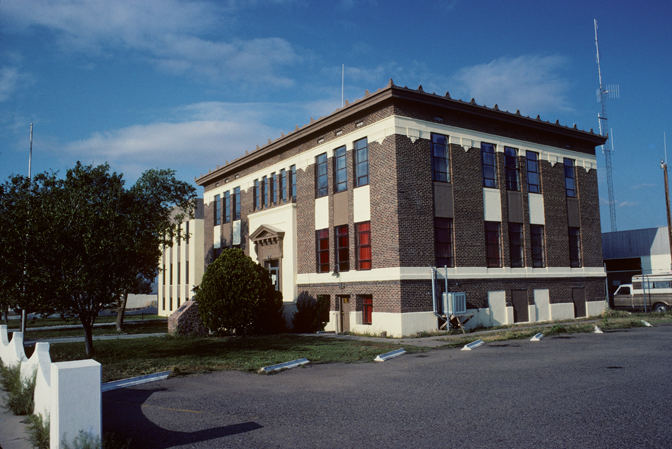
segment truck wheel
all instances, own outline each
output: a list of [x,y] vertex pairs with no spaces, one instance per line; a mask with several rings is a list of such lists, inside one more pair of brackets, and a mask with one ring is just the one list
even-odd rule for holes
[[654,312],[664,313],[669,311],[669,308],[664,304],[659,303],[654,306]]

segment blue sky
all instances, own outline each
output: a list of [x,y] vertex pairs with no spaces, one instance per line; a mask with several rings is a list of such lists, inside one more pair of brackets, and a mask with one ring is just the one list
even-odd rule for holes
[[[331,113],[341,104],[341,66],[345,64],[345,98],[352,101],[385,86],[391,77],[396,84],[443,94],[513,111],[588,130],[598,128],[596,93],[598,85],[593,19],[597,19],[604,84],[619,84],[622,98],[608,100],[608,116],[614,139],[613,172],[618,230],[666,225],[663,178],[659,164],[664,155],[663,132],[667,133],[672,160],[672,113],[667,104],[672,97],[672,26],[672,1],[629,1],[385,1],[231,0],[227,1],[129,0],[5,0],[0,3],[0,180],[14,173],[27,174],[30,122],[34,123],[33,173],[51,170],[63,173],[79,160],[87,164],[109,162],[113,170],[124,173],[129,183],[148,168],[174,168],[179,178],[191,182],[197,176],[315,118]],[[603,231],[610,229],[603,154],[598,157]]]

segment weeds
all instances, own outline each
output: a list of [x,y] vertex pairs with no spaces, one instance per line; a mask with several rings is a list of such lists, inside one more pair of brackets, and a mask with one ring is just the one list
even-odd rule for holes
[[30,444],[37,449],[49,449],[50,445],[50,429],[49,418],[45,418],[40,414],[36,415],[34,414],[29,416],[29,422],[26,427]]
[[22,380],[21,377],[20,363],[12,366],[5,366],[0,360],[0,387],[9,394],[6,402],[5,407],[16,415],[28,415],[32,414],[34,407],[34,393],[37,373],[35,372],[29,380]]

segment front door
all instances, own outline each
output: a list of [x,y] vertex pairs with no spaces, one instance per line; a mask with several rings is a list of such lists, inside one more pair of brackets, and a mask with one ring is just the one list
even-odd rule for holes
[[339,307],[340,313],[340,332],[348,332],[350,329],[350,325],[349,321],[350,315],[350,296],[338,296]]
[[512,293],[513,313],[514,317],[514,323],[523,322],[529,322],[529,311],[527,295],[527,290],[513,290]]
[[278,259],[274,259],[272,260],[265,261],[265,267],[269,272],[271,276],[272,282],[278,292],[280,289],[280,268]]
[[585,288],[572,288],[572,297],[574,305],[575,318],[581,317],[585,317],[586,315]]

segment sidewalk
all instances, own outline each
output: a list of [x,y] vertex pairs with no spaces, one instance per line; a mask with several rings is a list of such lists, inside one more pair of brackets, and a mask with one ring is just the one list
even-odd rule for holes
[[29,443],[24,421],[27,420],[27,416],[16,416],[10,411],[3,407],[7,399],[7,393],[0,390],[0,419],[0,449],[31,449],[32,445]]

